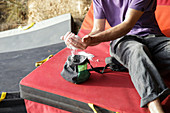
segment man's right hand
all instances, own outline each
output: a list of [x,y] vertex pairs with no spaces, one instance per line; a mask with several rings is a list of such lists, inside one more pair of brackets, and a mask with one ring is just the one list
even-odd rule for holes
[[84,40],[84,38],[81,38],[77,36],[73,33],[69,32],[68,31],[65,35],[60,37],[60,39],[64,40],[66,45],[67,45],[67,47],[71,49],[76,49],[74,48],[83,50],[86,49],[88,47],[90,42],[89,39],[88,40],[86,36]]
[[70,48],[71,46],[69,39],[70,41],[70,39],[75,37],[75,34],[70,32],[67,32],[65,35],[60,37],[60,39],[64,40],[67,47]]

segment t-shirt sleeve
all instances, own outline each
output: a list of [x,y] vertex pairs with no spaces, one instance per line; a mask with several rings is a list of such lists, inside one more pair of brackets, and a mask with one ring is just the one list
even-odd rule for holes
[[102,5],[101,0],[93,0],[93,4],[94,14],[94,18],[97,19],[105,19],[105,16]]
[[155,2],[155,0],[132,0],[130,3],[129,9],[130,8],[138,10],[145,12],[146,11],[151,11],[153,9]]

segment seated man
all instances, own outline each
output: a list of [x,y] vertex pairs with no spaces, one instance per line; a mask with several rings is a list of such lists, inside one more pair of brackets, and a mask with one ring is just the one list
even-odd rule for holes
[[[80,38],[76,38],[74,34],[69,32],[65,35],[61,37],[65,42],[68,47],[73,46],[78,49],[84,50],[89,46],[93,46],[98,44],[102,42],[110,41],[110,54],[114,57],[120,62],[127,68],[128,68],[131,79],[135,87],[141,98],[141,107],[148,107],[151,113],[164,113],[161,105],[161,101],[162,101],[170,94],[170,90],[166,87],[161,77],[165,74],[165,70],[169,70],[170,66],[170,38],[165,37],[160,30],[155,18],[156,0],[93,0],[94,14],[94,25],[91,33],[85,36],[81,40]],[[105,22],[106,18],[112,28],[105,30]]]

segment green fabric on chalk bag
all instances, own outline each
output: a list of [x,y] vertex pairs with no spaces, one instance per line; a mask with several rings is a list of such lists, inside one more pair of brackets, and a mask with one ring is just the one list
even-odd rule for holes
[[84,82],[88,80],[90,76],[90,72],[87,70],[85,70],[80,72],[79,71],[78,76],[76,81],[76,85],[77,84]]
[[87,70],[87,61],[86,63],[82,65],[78,65],[78,72],[82,72],[81,71]]
[[87,80],[90,76],[89,70],[88,72],[87,69],[87,61],[86,63],[82,65],[78,65],[78,76],[76,81],[77,85],[79,83],[81,83]]

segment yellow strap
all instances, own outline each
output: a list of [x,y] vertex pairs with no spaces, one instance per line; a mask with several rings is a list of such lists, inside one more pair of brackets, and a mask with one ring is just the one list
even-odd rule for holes
[[94,113],[98,113],[97,112],[95,109],[93,104],[92,103],[88,103],[89,107],[93,110]]
[[6,92],[2,92],[0,100],[0,102],[4,100],[6,96]]
[[53,55],[49,55],[47,58],[41,61],[35,63],[35,65],[36,67],[41,66],[44,62],[48,61],[52,56],[53,58]]
[[[90,103],[88,103],[89,107],[93,110],[94,113],[97,113],[96,108],[95,110],[94,104]],[[116,113],[120,113],[118,112],[113,112]]]
[[31,28],[35,23],[34,22],[32,23],[27,27],[26,28],[22,28],[22,26],[17,27],[22,30],[27,30]]

